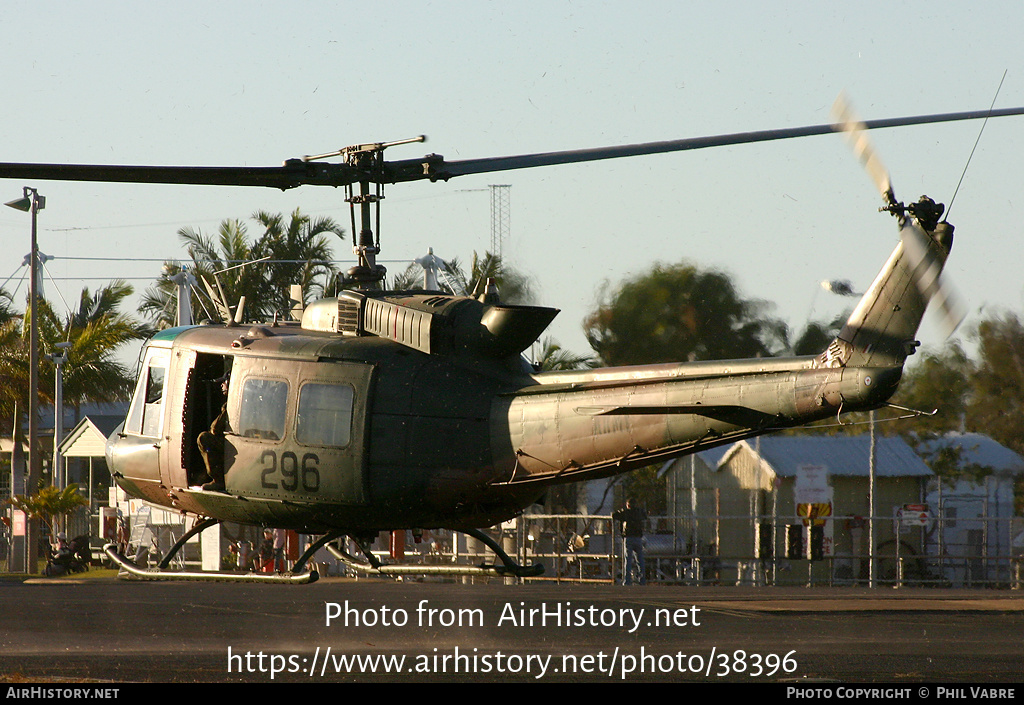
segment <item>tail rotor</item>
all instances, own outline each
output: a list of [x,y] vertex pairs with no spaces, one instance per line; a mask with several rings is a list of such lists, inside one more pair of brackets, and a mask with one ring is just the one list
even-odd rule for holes
[[925,196],[907,207],[896,199],[888,171],[875,150],[863,122],[856,117],[844,92],[839,96],[833,107],[834,130],[844,133],[853,150],[877,188],[885,204],[880,210],[892,213],[900,221],[900,237],[913,274],[915,284],[922,296],[929,302],[934,301],[940,312],[946,337],[951,336],[965,317],[965,311],[954,291],[941,275],[942,269],[952,245],[953,226],[940,219],[945,207]]

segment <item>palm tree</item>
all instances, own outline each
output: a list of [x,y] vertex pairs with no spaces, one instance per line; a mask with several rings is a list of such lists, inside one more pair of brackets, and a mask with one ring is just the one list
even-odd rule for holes
[[28,362],[28,344],[22,334],[21,316],[6,319],[0,326],[0,427],[6,431],[10,429],[16,409],[23,412],[26,407],[29,385]]
[[332,218],[323,217],[312,219],[295,210],[286,224],[282,215],[259,211],[253,216],[266,230],[254,246],[255,253],[273,257],[277,261],[267,270],[269,293],[272,299],[276,298],[273,311],[287,310],[290,306],[288,292],[290,286],[296,284],[302,286],[303,302],[326,295],[337,274],[332,261],[333,255],[328,232],[344,239],[344,230]]
[[[343,236],[343,229],[330,218],[311,219],[296,209],[287,220],[283,215],[258,211],[252,216],[265,232],[250,243],[246,225],[238,220],[223,220],[213,238],[190,226],[177,231],[192,261],[186,265],[198,281],[201,294],[193,289],[192,309],[207,318],[220,319],[225,315],[209,296],[203,281],[215,288],[224,305],[233,306],[245,295],[245,318],[249,320],[267,320],[290,309],[289,288],[292,284],[302,285],[303,304],[312,297],[323,295],[335,278],[336,271],[331,261],[333,256],[329,234]],[[174,325],[175,286],[172,279],[185,268],[181,264],[168,262],[158,283],[146,291],[140,308],[159,328]]]
[[[511,267],[504,264],[500,256],[487,252],[481,257],[474,251],[469,273],[465,272],[457,258],[445,262],[445,267],[439,282],[442,290],[455,295],[477,296],[483,292],[489,278],[495,279],[502,302],[508,304],[527,304],[534,298],[528,277]],[[393,279],[393,288],[397,290],[418,290],[422,288],[422,268],[414,263]]]
[[470,295],[477,296],[484,292],[488,279],[492,278],[496,281],[502,302],[509,304],[524,304],[532,300],[533,296],[530,286],[528,277],[505,264],[500,256],[487,252],[481,258],[474,252],[468,278],[465,282],[465,288]]
[[0,289],[0,427],[7,428],[7,422],[14,412],[14,398],[10,398],[15,389],[29,388],[27,364],[23,364],[22,358],[27,359],[27,350],[23,355],[21,349],[26,346],[21,334],[21,315],[13,309],[11,294],[4,289]]
[[[134,371],[117,360],[117,353],[120,348],[134,341],[146,339],[154,333],[153,329],[119,310],[122,304],[133,292],[133,288],[122,280],[116,280],[93,294],[86,287],[82,290],[77,310],[68,314],[59,327],[44,324],[43,316],[56,318],[49,303],[42,302],[40,318],[41,339],[45,350],[54,350],[56,342],[68,342],[72,345],[67,351],[67,360],[62,367],[64,403],[76,407],[86,402],[110,402],[127,399],[134,384]],[[44,360],[41,370],[43,379],[53,387],[55,367],[49,360]]]
[[[39,349],[43,352],[56,350],[56,343],[70,343],[63,369],[64,400],[67,405],[77,407],[86,402],[109,402],[127,399],[134,383],[134,372],[116,359],[119,349],[130,342],[147,338],[153,331],[119,310],[120,305],[134,291],[130,285],[118,280],[91,294],[88,288],[82,290],[78,308],[61,318],[47,300],[41,298],[38,303]],[[16,408],[23,412],[27,409],[29,357],[27,339],[32,321],[25,316],[13,316],[0,324],[0,425],[9,429]],[[55,365],[43,355],[39,361],[40,377],[39,391],[42,403],[53,404]]]
[[23,511],[32,519],[38,519],[48,524],[51,539],[57,535],[64,520],[78,508],[89,504],[89,500],[78,492],[77,486],[72,484],[61,490],[52,486],[46,486],[33,495],[16,495],[7,501],[19,510]]
[[0,288],[0,324],[3,324],[14,318],[18,315],[15,311],[13,305],[13,297],[6,289]]
[[541,341],[541,350],[535,364],[539,371],[556,371],[595,368],[599,362],[592,356],[579,355],[563,348],[556,340],[548,336]]

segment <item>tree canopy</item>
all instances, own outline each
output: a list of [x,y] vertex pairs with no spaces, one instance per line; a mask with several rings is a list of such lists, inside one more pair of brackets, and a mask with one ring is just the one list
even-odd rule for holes
[[809,321],[802,332],[792,344],[792,355],[811,355],[821,353],[838,335],[851,312],[847,311],[834,318],[831,322],[816,320]]
[[967,422],[967,406],[976,373],[976,366],[958,342],[951,342],[940,350],[923,353],[921,358],[908,366],[893,402],[909,408],[929,413],[935,411],[934,415],[917,417],[912,425],[915,433],[940,435],[947,432],[961,430]]
[[924,411],[938,410],[934,416],[920,418],[913,424],[915,433],[934,436],[952,431],[977,430],[1016,452],[1024,454],[1024,326],[1015,314],[1001,313],[981,321],[972,333],[977,342],[978,360],[971,359],[958,343],[949,344],[939,351],[926,353],[919,361],[908,367],[895,401],[900,404]]
[[[1024,456],[1024,326],[1013,313],[998,313],[981,321],[971,333],[977,344],[977,359],[972,359],[958,342],[949,343],[938,351],[928,352],[908,367],[894,403],[927,412],[936,411],[934,415],[917,417],[910,424],[901,424],[896,430],[915,446],[935,473],[946,480],[969,479],[977,481],[993,469],[967,463],[960,449],[934,442],[946,433],[962,431],[982,433],[1010,449]],[[1024,509],[1023,494],[1018,496],[1018,511]]]
[[782,321],[766,315],[772,306],[766,302],[742,298],[729,276],[717,271],[703,271],[688,262],[668,266],[659,264],[650,271],[627,280],[612,293],[606,291],[597,307],[583,322],[588,341],[604,363],[610,365],[637,364],[675,361],[729,359],[774,355],[788,347],[787,327]]
[[983,320],[977,327],[979,359],[973,372],[971,386],[967,391],[967,422],[971,428],[981,429],[995,440],[1020,454],[1024,454],[1024,327],[1016,315],[1007,313]]
[[[303,303],[325,293],[331,286],[337,273],[333,264],[332,235],[343,237],[344,230],[330,218],[311,218],[296,210],[288,217],[259,210],[251,217],[264,232],[251,241],[245,223],[230,219],[222,221],[215,236],[210,236],[190,226],[177,231],[191,259],[187,266],[198,281],[198,288],[205,292],[203,280],[221,288],[227,305],[236,306],[242,295],[246,296],[245,315],[246,320],[270,320],[275,315],[290,310],[289,289],[292,284],[302,285]],[[158,283],[146,291],[139,309],[159,327],[175,325],[175,286],[172,279],[183,270],[180,263],[168,262]],[[209,296],[193,290],[192,306],[195,317],[221,318]]]

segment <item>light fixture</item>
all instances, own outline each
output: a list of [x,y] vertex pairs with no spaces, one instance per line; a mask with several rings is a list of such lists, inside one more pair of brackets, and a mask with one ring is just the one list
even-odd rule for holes
[[33,204],[35,204],[35,211],[41,210],[45,208],[45,197],[38,194],[36,190],[30,187],[23,187],[23,197],[4,203],[7,206],[23,212],[30,212],[33,208]]
[[24,212],[29,212],[31,206],[31,199],[26,196],[20,199],[13,200],[4,204],[7,206]]

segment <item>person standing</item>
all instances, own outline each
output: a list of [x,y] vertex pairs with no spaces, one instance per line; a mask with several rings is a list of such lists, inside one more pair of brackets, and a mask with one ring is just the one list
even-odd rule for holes
[[279,573],[286,573],[286,567],[285,554],[287,538],[287,533],[285,529],[278,528],[273,531],[274,539],[274,543],[273,547],[274,553],[274,570]]
[[268,528],[264,530],[264,537],[259,547],[257,562],[258,567],[257,572],[270,573],[274,573],[274,531]]
[[642,507],[636,505],[635,500],[628,498],[624,508],[613,513],[613,519],[622,523],[622,530],[625,561],[625,568],[623,574],[623,585],[632,585],[634,571],[638,572],[638,581],[640,585],[645,585],[646,581],[644,557],[644,528],[648,515]]

